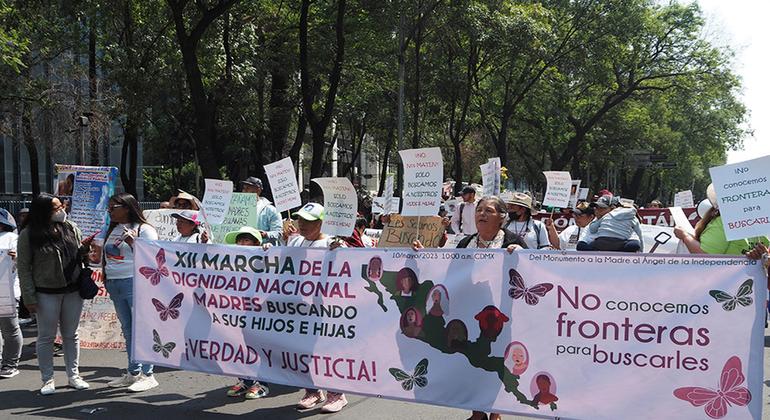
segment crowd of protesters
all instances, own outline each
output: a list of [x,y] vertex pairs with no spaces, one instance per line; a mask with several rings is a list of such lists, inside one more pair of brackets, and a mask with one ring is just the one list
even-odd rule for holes
[[[158,232],[146,220],[135,197],[125,192],[111,196],[108,206],[110,221],[103,243],[83,237],[78,227],[68,219],[65,205],[54,195],[40,194],[14,218],[5,209],[0,209],[0,248],[15,260],[13,273],[15,296],[21,300],[18,316],[0,317],[2,336],[2,358],[0,378],[11,378],[19,374],[18,365],[23,343],[19,318],[37,318],[36,352],[42,383],[40,395],[55,393],[54,360],[57,331],[61,335],[67,385],[78,390],[90,388],[79,374],[79,349],[78,326],[84,301],[79,292],[81,272],[90,264],[101,271],[127,343],[131,341],[134,273],[134,243],[137,238],[158,239]],[[575,223],[559,232],[550,217],[534,218],[542,210],[531,193],[525,192],[505,192],[499,196],[480,197],[473,185],[461,189],[461,199],[451,212],[443,205],[438,213],[448,234],[461,235],[457,248],[505,249],[510,253],[520,249],[643,252],[644,245],[637,208],[623,204],[611,191],[603,190],[589,200],[580,200],[570,209]],[[224,243],[238,246],[280,246],[334,249],[341,247],[375,247],[378,239],[367,234],[387,226],[389,215],[372,216],[368,210],[360,212],[351,237],[331,237],[321,231],[325,213],[321,198],[309,199],[286,220],[262,194],[264,186],[259,178],[250,177],[240,182],[241,192],[257,194],[256,225],[242,227],[225,235]],[[674,232],[690,253],[744,255],[757,259],[767,254],[768,239],[764,237],[733,241],[726,240],[714,192],[711,187],[697,209],[700,219],[692,235],[683,227],[675,227]],[[181,191],[160,206],[172,209],[178,233],[173,241],[189,243],[209,243],[210,239],[200,213],[201,203],[194,195]],[[124,373],[107,385],[139,393],[159,386],[151,365],[139,363],[132,359],[131,347],[127,346],[127,365]],[[309,410],[320,406],[322,412],[333,413],[341,410],[348,404],[345,395],[332,390],[306,389],[297,404],[298,409]],[[241,378],[225,392],[228,396],[257,399],[269,396],[269,385],[254,378]],[[471,419],[500,419],[500,414],[473,412]],[[418,252],[424,247],[418,239],[411,245]],[[663,205],[656,199],[648,207],[659,208]]]

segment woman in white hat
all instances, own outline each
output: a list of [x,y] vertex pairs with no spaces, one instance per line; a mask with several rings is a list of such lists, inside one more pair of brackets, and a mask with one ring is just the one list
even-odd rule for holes
[[527,194],[519,192],[515,192],[506,199],[509,219],[507,224],[502,227],[511,232],[523,240],[529,249],[538,249],[549,248],[551,245],[548,236],[548,232],[545,225],[540,221],[532,219],[532,216],[535,212],[532,197]]

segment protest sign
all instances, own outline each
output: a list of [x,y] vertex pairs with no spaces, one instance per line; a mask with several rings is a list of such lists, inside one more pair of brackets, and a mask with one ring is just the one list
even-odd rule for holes
[[80,347],[86,349],[116,349],[121,350],[125,349],[125,339],[122,333],[121,326],[109,294],[104,286],[100,268],[96,268],[92,277],[99,288],[97,295],[92,300],[84,300],[79,326]]
[[348,178],[334,177],[324,177],[311,180],[320,186],[323,192],[324,198],[324,208],[325,214],[322,225],[321,230],[324,233],[331,236],[351,236],[355,227],[355,223],[357,218],[358,202],[358,197],[356,191],[351,182]]
[[580,188],[579,191],[578,200],[587,200],[588,196],[589,190],[588,188]]
[[14,295],[14,288],[15,274],[14,263],[7,250],[3,249],[0,249],[0,317],[12,317],[16,315],[17,305],[16,299]]
[[495,182],[495,173],[496,169],[495,162],[490,161],[480,166],[481,173],[482,179],[483,191],[482,195],[485,196],[496,195],[494,194]]
[[403,163],[404,173],[404,183],[402,193],[402,205],[401,216],[435,216],[438,212],[441,201],[441,192],[443,184],[443,160],[440,148],[412,149],[399,151]]
[[465,238],[466,235],[462,234],[448,234],[447,236],[447,240],[443,247],[441,248],[449,249],[453,248],[457,248],[457,246],[461,240]]
[[222,224],[228,210],[233,192],[233,181],[210,179],[205,179],[205,192],[202,203],[202,206],[205,210],[207,222],[211,224]]
[[[647,224],[661,226],[675,227],[676,225],[668,208],[656,209],[639,209],[637,212],[641,220],[641,224]],[[574,224],[573,213],[566,211],[562,211],[552,214],[543,212],[533,215],[533,219],[540,220],[547,218],[551,218],[558,232]],[[686,219],[693,227],[700,219],[695,208],[682,209]]]
[[770,155],[739,163],[726,165],[709,169],[716,194],[716,200],[722,219],[727,240],[735,240],[760,236],[770,235],[770,182],[767,177],[770,172]]
[[400,198],[393,198],[394,190],[394,179],[393,175],[389,175],[386,179],[384,194],[383,214],[399,213],[400,209]]
[[[764,319],[766,291],[761,263],[741,257],[675,256],[546,252],[526,250],[509,254],[504,250],[398,250],[368,249],[262,248],[175,243],[140,240],[136,244],[135,313],[132,345],[134,358],[139,362],[306,388],[317,388],[491,412],[595,420],[668,418],[697,419],[716,414],[700,403],[703,393],[716,400],[729,391],[732,404],[721,404],[718,417],[759,420],[762,408]],[[160,281],[153,285],[139,271],[162,270]],[[738,296],[742,299],[718,299],[723,295]],[[632,387],[620,379],[633,377]],[[628,410],[644,401],[644,409]]]
[[680,240],[674,236],[673,228],[669,227],[642,224],[641,229],[643,237],[644,248],[643,253],[666,254],[676,254]]
[[687,190],[685,191],[681,191],[676,193],[674,199],[674,203],[673,207],[688,208],[694,207],[693,195],[691,190]]
[[222,224],[211,225],[214,243],[223,243],[226,233],[237,230],[244,226],[256,227],[257,219],[256,209],[257,203],[257,195],[252,193],[233,193],[227,213]]
[[501,189],[501,161],[499,157],[489,158],[489,163],[494,163],[495,167],[494,187],[492,192],[494,196],[499,196]]
[[438,248],[446,228],[442,225],[442,218],[437,216],[424,217],[406,216],[392,214],[389,224],[384,228],[378,247],[382,248],[391,247],[411,247],[415,240],[419,239],[426,248]]
[[453,198],[455,199],[446,200],[444,204],[445,208],[447,212],[447,216],[451,217],[457,210],[460,204],[461,202],[462,204],[462,199]]
[[547,188],[542,203],[543,206],[557,207],[562,208],[567,207],[569,203],[571,188],[571,178],[569,172],[561,171],[544,171],[543,174],[545,175],[547,182]]
[[575,208],[579,199],[580,193],[580,188],[581,180],[572,180],[572,183],[570,193],[569,207],[571,208]]
[[149,224],[153,226],[158,231],[158,239],[170,241],[174,239],[179,233],[176,227],[176,219],[170,216],[173,214],[181,210],[169,209],[155,209],[153,210],[144,210],[143,214]]
[[58,165],[54,166],[57,174],[57,193],[66,200],[69,199],[71,203],[69,218],[78,225],[84,237],[100,232],[96,238],[103,238],[109,226],[109,216],[107,210],[109,199],[115,192],[115,184],[118,172],[116,167],[104,167],[69,165]]
[[289,156],[283,159],[265,166],[265,171],[267,175],[273,196],[274,205],[279,212],[302,206],[297,179],[293,163]]
[[[386,197],[374,197],[372,200],[372,213],[375,214],[392,214],[388,212],[387,213],[386,208],[388,200]],[[400,205],[400,197],[391,197],[391,201],[393,209],[398,209]]]

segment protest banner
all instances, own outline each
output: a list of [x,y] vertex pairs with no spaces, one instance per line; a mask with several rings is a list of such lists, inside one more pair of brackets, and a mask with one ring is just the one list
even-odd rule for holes
[[569,172],[561,171],[543,171],[547,181],[547,188],[542,203],[543,206],[564,208],[568,206],[570,197],[571,187],[571,178]]
[[[766,291],[761,263],[741,257],[568,254],[527,250],[510,254],[503,250],[415,250],[280,248],[220,246],[139,240],[136,245],[135,314],[132,344],[134,358],[139,362],[307,388],[317,388],[491,412],[596,420],[668,418],[687,419],[715,418],[760,419],[763,387],[763,333]],[[141,272],[157,271],[161,281],[151,283]],[[625,386],[621,378],[633,378],[633,385]],[[644,410],[628,410],[643,402]]]
[[225,217],[223,223],[210,226],[213,234],[214,242],[219,243],[223,243],[226,233],[237,230],[244,226],[248,226],[255,227],[257,220],[257,195],[252,193],[233,193],[229,204],[228,212]]
[[[386,197],[374,197],[372,200],[372,214],[390,214],[393,212],[387,212],[386,208],[388,200]],[[392,208],[398,209],[400,205],[400,197],[391,197]]]
[[572,183],[570,193],[569,208],[575,208],[579,199],[580,193],[580,188],[581,180],[572,180]]
[[443,184],[443,160],[440,147],[413,149],[399,151],[403,164],[404,171],[403,178],[402,203],[401,216],[435,216],[438,212],[441,202],[441,192]]
[[72,165],[63,165],[57,164],[54,169],[57,175],[56,186],[57,194],[65,200],[70,200],[71,204],[69,218],[78,225],[85,238],[98,232],[97,238],[103,238],[109,226],[109,216],[107,210],[109,198],[115,193],[115,185],[118,172],[116,167],[103,167]]
[[[670,209],[666,208],[660,209],[639,209],[637,212],[641,220],[641,224],[647,224],[661,226],[675,227],[676,225],[671,215]],[[533,215],[533,219],[540,220],[547,218],[552,218],[554,225],[559,232],[569,226],[574,224],[573,214],[568,211],[561,211],[553,214],[542,212]],[[682,209],[686,219],[693,227],[700,219],[695,208]]]
[[643,253],[667,254],[676,254],[680,240],[674,236],[673,228],[669,227],[652,225],[642,224],[641,229],[643,237],[644,248]]
[[384,198],[383,213],[387,215],[394,213],[399,213],[400,209],[400,198],[393,198],[394,190],[394,179],[393,175],[389,175],[386,179],[384,194]]
[[143,214],[149,224],[153,226],[158,231],[158,240],[172,241],[179,233],[176,227],[176,219],[170,216],[180,211],[181,210],[169,209],[154,209],[152,210],[144,210]]
[[84,300],[79,326],[80,347],[86,349],[114,349],[121,350],[125,349],[125,339],[122,333],[121,326],[109,294],[104,286],[100,268],[94,268],[94,273],[92,277],[99,288],[97,295],[92,300]]
[[770,234],[770,182],[767,177],[770,172],[770,155],[738,163],[715,167],[709,169],[716,194],[716,200],[722,219],[723,225],[727,240],[735,240],[767,235]]
[[17,307],[17,303],[14,294],[14,288],[15,274],[14,263],[7,250],[3,249],[0,249],[0,317],[12,317],[16,315]]
[[356,191],[351,182],[350,179],[341,177],[324,177],[311,180],[321,187],[324,197],[324,210],[325,214],[321,228],[322,233],[332,236],[351,236],[355,227],[355,223],[357,218],[358,198]]
[[579,191],[578,200],[587,200],[589,191],[589,188],[580,188]]
[[691,190],[687,190],[685,191],[681,191],[676,193],[674,199],[674,203],[673,207],[689,208],[694,207],[693,195]]
[[397,247],[411,247],[415,240],[419,239],[426,248],[438,248],[446,228],[442,225],[442,218],[437,216],[424,217],[406,216],[392,214],[389,224],[384,227],[381,238],[378,244],[378,248]]
[[300,207],[302,203],[300,196],[300,192],[293,163],[289,156],[276,162],[264,166],[265,170],[271,189],[273,196],[274,205],[279,212],[282,212],[293,208]]
[[228,211],[233,192],[233,182],[228,180],[205,179],[205,192],[201,206],[205,209],[206,219],[209,224],[222,224]]

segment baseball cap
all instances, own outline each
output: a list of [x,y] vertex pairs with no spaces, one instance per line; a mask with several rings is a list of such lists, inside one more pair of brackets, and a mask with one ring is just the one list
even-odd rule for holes
[[295,219],[299,216],[305,220],[310,221],[323,220],[325,215],[324,208],[323,206],[317,203],[307,203],[298,211],[291,216]]
[[172,213],[170,217],[186,220],[194,223],[199,226],[201,222],[198,219],[199,212],[192,210],[183,210],[181,211]]
[[229,232],[225,235],[224,240],[226,244],[236,244],[238,236],[242,234],[248,234],[254,237],[260,245],[262,242],[262,236],[259,231],[255,228],[248,226],[243,226],[238,230]]
[[263,188],[263,185],[261,179],[251,176],[241,181],[241,184],[249,185],[254,186],[259,188]]
[[616,198],[611,195],[603,195],[597,199],[594,203],[591,203],[591,207],[607,208],[619,205],[619,202]]

